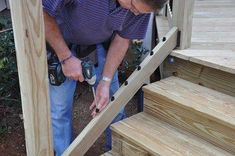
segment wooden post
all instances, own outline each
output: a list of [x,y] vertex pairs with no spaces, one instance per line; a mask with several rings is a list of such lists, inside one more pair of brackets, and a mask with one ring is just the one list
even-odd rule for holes
[[47,63],[45,45],[44,23],[43,20],[42,4],[41,0],[10,0],[11,13],[13,22],[13,26],[15,41],[17,56],[18,69],[20,85],[23,113],[25,133],[27,153],[28,156],[53,156],[53,150],[51,136],[51,127],[48,90],[48,78]]
[[190,47],[191,45],[192,27],[192,21],[194,5],[195,0],[173,0],[173,26],[178,27],[178,28],[181,33],[180,34],[179,49],[185,49]]

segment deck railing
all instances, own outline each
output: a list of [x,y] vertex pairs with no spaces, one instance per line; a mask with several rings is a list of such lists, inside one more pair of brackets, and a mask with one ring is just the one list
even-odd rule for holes
[[[41,0],[10,0],[11,11],[12,15],[14,34],[16,46],[18,69],[20,82],[23,113],[25,132],[27,155],[32,156],[53,156],[53,150],[51,133],[50,106],[48,92],[48,84],[47,65],[45,45],[45,41],[44,26]],[[110,102],[103,112],[93,119],[79,135],[65,152],[63,155],[79,156],[84,155],[87,151],[110,123],[122,107],[124,107],[145,81],[154,71],[177,45],[178,44],[181,49],[188,46],[188,40],[191,36],[190,30],[192,13],[188,8],[192,8],[194,0],[174,0],[173,19],[173,25],[171,29],[167,34],[145,59],[129,78],[123,86],[121,86],[114,96],[114,100]]]

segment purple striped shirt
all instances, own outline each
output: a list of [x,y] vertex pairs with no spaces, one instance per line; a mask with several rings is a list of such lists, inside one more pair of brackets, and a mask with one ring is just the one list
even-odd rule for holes
[[43,6],[44,10],[48,12],[52,16],[56,18],[57,22],[65,40],[68,42],[86,45],[100,43],[106,40],[116,33],[125,38],[132,39],[143,39],[145,35],[149,19],[150,14],[143,14],[136,16],[130,11],[121,7],[117,5],[115,0],[43,0]]

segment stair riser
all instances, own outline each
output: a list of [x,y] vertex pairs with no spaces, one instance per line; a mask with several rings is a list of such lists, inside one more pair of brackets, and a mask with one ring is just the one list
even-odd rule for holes
[[211,117],[192,109],[181,107],[183,106],[175,101],[173,101],[155,93],[149,93],[145,92],[145,106],[144,111],[173,125],[180,128],[188,131],[216,145],[217,146],[235,154],[235,128],[231,125],[229,125]]
[[149,153],[140,147],[136,145],[130,141],[118,134],[117,132],[113,131],[112,132],[112,151],[113,151],[117,153],[122,156],[152,156]]
[[174,61],[173,63],[169,63],[169,57],[164,63],[164,70],[163,77],[165,78],[173,75],[191,82],[194,83],[207,87],[232,96],[235,96],[235,75],[215,69],[198,64],[188,61],[187,61],[177,58],[174,57]]

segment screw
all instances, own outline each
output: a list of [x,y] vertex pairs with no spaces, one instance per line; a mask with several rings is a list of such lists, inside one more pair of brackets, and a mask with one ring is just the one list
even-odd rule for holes
[[163,37],[162,41],[165,42],[166,41],[166,37]]

